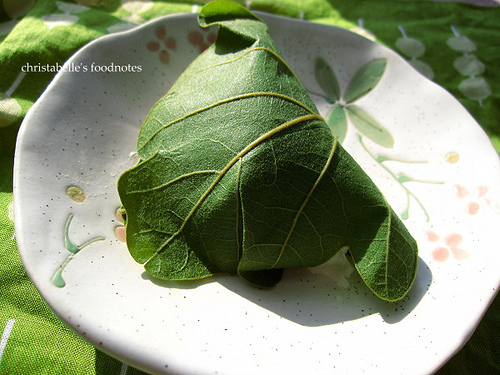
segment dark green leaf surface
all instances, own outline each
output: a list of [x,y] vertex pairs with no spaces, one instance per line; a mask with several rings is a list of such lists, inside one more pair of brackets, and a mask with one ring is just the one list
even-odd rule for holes
[[200,13],[200,24],[204,26],[218,23],[219,31],[216,43],[194,61],[165,96],[152,109],[140,131],[137,147],[141,162],[120,177],[118,188],[127,216],[127,245],[136,262],[144,263],[148,273],[157,278],[178,280],[200,278],[223,272],[236,273],[253,283],[270,287],[279,281],[285,268],[317,266],[328,260],[347,244],[359,272],[373,292],[385,300],[399,300],[409,289],[416,274],[417,254],[416,243],[370,179],[343,149],[297,78],[280,56],[267,32],[266,25],[243,7],[228,1],[214,1],[205,6]]

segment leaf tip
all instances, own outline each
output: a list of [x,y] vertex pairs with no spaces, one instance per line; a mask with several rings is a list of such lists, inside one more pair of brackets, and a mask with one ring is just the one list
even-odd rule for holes
[[217,0],[207,3],[200,11],[198,17],[199,24],[203,27],[208,27],[219,23],[225,21],[240,19],[245,19],[261,21],[261,19],[243,6],[231,0]]

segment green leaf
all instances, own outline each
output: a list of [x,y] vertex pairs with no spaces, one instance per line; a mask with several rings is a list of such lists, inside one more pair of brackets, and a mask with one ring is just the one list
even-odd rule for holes
[[385,59],[376,59],[362,66],[354,75],[347,86],[344,97],[345,103],[351,103],[370,92],[377,85],[385,71],[386,65],[387,63]]
[[340,99],[340,87],[338,81],[334,72],[326,61],[320,57],[318,57],[315,62],[315,76],[316,80],[326,95],[326,99],[329,103],[333,104]]
[[[393,210],[382,222],[368,220],[357,231],[353,225],[354,234],[363,233],[369,238],[371,232],[376,233],[375,239],[380,232],[383,242],[372,241],[367,249],[362,241],[353,241],[350,250],[355,266],[365,283],[381,298],[388,301],[394,301],[398,300],[407,293],[414,280],[416,274],[408,271],[415,266],[415,253],[400,251],[405,248],[416,248],[416,242],[406,234],[404,225],[397,217]],[[380,209],[385,213],[385,207]]]
[[[275,285],[281,279],[284,268],[317,266],[330,259],[345,245],[349,245],[359,272],[369,287],[383,299],[400,299],[410,287],[416,272],[417,249],[414,241],[368,176],[343,149],[297,78],[280,56],[263,23],[259,20],[241,16],[244,11],[237,7],[231,19],[227,2],[210,2],[210,18],[218,20],[216,9],[220,3],[222,15],[217,41],[190,65],[166,95],[153,108],[141,128],[137,144],[140,163],[120,176],[118,189],[127,218],[127,246],[134,259],[143,264],[150,275],[161,279],[180,280],[201,278],[220,273],[238,274],[250,282],[265,286]],[[406,240],[398,242],[394,233],[398,233]],[[399,259],[405,259],[404,266],[396,266]],[[201,18],[206,17],[206,8],[202,8]],[[386,282],[380,280],[385,274]]]
[[347,118],[346,116],[344,107],[340,105],[335,105],[331,110],[328,115],[326,121],[328,125],[332,130],[337,137],[339,142],[342,143],[346,136],[348,128]]
[[202,11],[200,13],[198,19],[200,26],[205,27],[218,24],[227,21],[231,21],[239,19],[262,20],[244,7],[241,6],[235,2],[230,0],[220,0],[215,2],[211,2],[204,6]]
[[347,106],[347,110],[349,118],[353,124],[361,134],[383,147],[390,148],[394,147],[394,140],[390,132],[366,112],[357,106],[353,105]]

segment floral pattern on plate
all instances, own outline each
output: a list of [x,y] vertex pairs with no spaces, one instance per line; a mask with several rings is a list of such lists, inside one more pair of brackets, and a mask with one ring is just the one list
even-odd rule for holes
[[[500,240],[500,233],[491,226],[500,220],[500,162],[486,135],[453,97],[415,71],[403,58],[386,48],[343,29],[261,14],[284,57],[313,96],[320,112],[326,119],[332,111],[348,119],[343,144],[385,194],[390,204],[401,214],[420,247],[419,271],[414,287],[405,299],[395,304],[376,301],[344,261],[333,267],[343,275],[336,281],[306,269],[288,271],[282,284],[271,290],[260,290],[241,283],[235,277],[220,277],[197,283],[169,283],[149,279],[115,234],[124,227],[115,213],[120,204],[115,187],[118,176],[137,162],[133,156],[139,127],[150,109],[188,65],[210,41],[212,31],[200,31],[194,14],[163,17],[130,31],[101,38],[74,55],[67,63],[98,64],[122,63],[142,66],[141,72],[124,74],[102,72],[70,74],[61,72],[26,117],[20,131],[15,170],[14,204],[16,236],[26,270],[47,302],[68,325],[91,342],[133,366],[154,374],[173,373],[267,374],[271,372],[293,374],[330,372],[384,374],[391,372],[410,374],[432,373],[458,349],[479,320],[500,283],[498,272],[490,267],[500,260],[496,246]],[[365,71],[377,72],[371,89],[361,79],[361,96],[346,99],[347,86]],[[336,95],[324,95],[333,89],[318,81],[317,74],[328,76],[334,70],[339,89]],[[70,257],[64,271],[65,288],[53,287],[54,272]],[[158,49],[150,52],[146,47],[149,42],[159,43]],[[168,66],[160,57],[160,50],[168,51]],[[366,130],[379,127],[381,136]],[[354,118],[361,111],[370,117]],[[460,310],[460,317],[450,312]],[[68,192],[68,186],[79,187]]]

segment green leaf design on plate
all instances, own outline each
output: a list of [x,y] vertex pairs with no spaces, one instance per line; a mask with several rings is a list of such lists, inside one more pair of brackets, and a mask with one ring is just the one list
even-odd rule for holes
[[339,142],[343,142],[347,134],[348,126],[347,118],[345,113],[345,109],[340,105],[335,105],[330,111],[326,120],[327,123],[337,137]]
[[371,116],[359,107],[354,105],[351,105],[346,108],[349,118],[353,124],[361,134],[383,147],[390,148],[394,148],[394,140],[390,132]]
[[139,164],[120,176],[118,190],[127,215],[127,245],[132,256],[154,277],[173,280],[200,278],[223,272],[236,273],[250,282],[270,287],[279,281],[285,268],[318,266],[333,257],[343,246],[349,246],[358,272],[375,294],[386,300],[401,299],[410,288],[416,273],[417,259],[417,244],[371,180],[341,146],[299,81],[281,57],[267,31],[266,25],[244,8],[235,3],[221,0],[209,3],[201,10],[200,23],[205,26],[214,23],[220,25],[217,41],[190,65],[166,95],[152,109],[141,129],[138,139]]
[[66,250],[70,253],[67,257],[65,261],[60,265],[54,274],[52,278],[52,284],[57,287],[62,288],[66,286],[66,283],[62,275],[66,267],[73,258],[79,252],[84,248],[90,245],[95,242],[104,240],[104,237],[98,237],[91,239],[79,246],[75,244],[70,240],[69,235],[69,227],[73,218],[73,214],[69,214],[69,215],[64,228],[64,242]]
[[379,82],[385,71],[387,63],[385,59],[376,59],[365,64],[354,74],[347,87],[345,92],[344,99],[347,103],[351,103],[370,92]]
[[340,99],[341,95],[340,87],[336,76],[334,72],[329,65],[323,58],[319,57],[315,61],[315,65],[314,69],[315,75],[316,80],[326,95],[325,99],[332,104]]

